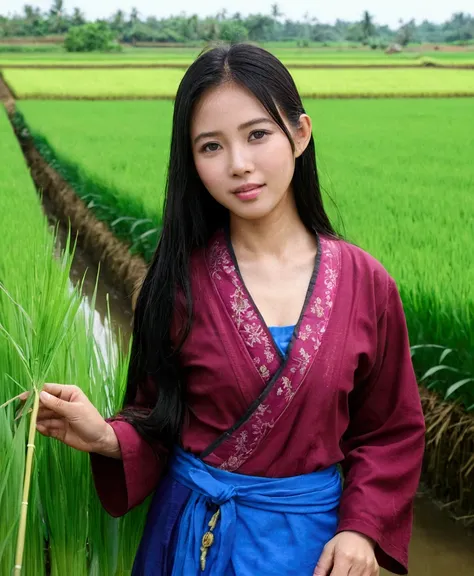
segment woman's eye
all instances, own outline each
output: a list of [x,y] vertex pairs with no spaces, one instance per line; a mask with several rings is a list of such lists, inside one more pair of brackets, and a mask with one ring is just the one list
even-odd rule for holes
[[262,130],[260,130],[252,132],[251,137],[251,139],[260,140],[264,138],[268,133],[267,132]]
[[204,144],[203,151],[208,152],[214,152],[218,150],[219,146],[219,144],[215,143],[209,143],[205,145]]

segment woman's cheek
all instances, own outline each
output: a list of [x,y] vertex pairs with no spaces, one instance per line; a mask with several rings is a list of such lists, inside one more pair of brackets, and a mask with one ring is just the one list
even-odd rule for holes
[[220,202],[223,200],[226,192],[223,188],[225,180],[222,173],[222,170],[217,163],[210,161],[205,161],[203,162],[195,162],[196,169],[201,180],[205,187],[214,198]]
[[204,160],[196,159],[195,162],[195,166],[198,174],[202,182],[207,188],[212,185],[212,183],[215,179],[214,172],[215,174],[215,166],[213,166],[213,163],[208,160]]
[[286,142],[280,142],[272,147],[267,152],[262,160],[265,164],[265,171],[273,181],[280,181],[280,185],[284,185],[286,180],[290,183],[293,176],[294,168],[294,159],[292,151],[286,139]]

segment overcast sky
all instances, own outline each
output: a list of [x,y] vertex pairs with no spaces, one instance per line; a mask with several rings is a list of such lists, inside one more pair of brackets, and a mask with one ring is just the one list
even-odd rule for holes
[[[365,9],[375,16],[376,23],[396,26],[400,18],[407,20],[414,18],[418,21],[426,19],[436,22],[446,21],[454,12],[474,13],[474,0],[395,0],[335,0],[320,2],[316,0],[281,0],[278,4],[285,16],[294,19],[299,19],[307,12],[322,22],[333,22],[338,18],[351,21],[358,20]],[[238,11],[243,14],[254,13],[269,13],[272,1],[263,0],[135,0],[65,0],[65,6],[69,13],[77,5],[89,18],[108,17],[119,8],[127,12],[134,6],[144,15],[163,17],[182,12],[189,14],[197,13],[201,16],[215,14],[225,7],[230,14]],[[20,12],[24,4],[28,3],[46,10],[52,5],[50,0],[0,0],[0,14]]]

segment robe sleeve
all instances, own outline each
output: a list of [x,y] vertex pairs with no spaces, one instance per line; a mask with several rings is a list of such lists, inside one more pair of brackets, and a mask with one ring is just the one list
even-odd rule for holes
[[390,278],[386,307],[377,324],[377,343],[374,361],[365,379],[357,382],[349,398],[350,423],[342,442],[344,483],[338,531],[357,531],[376,541],[376,556],[381,567],[397,574],[407,574],[408,560],[408,547],[411,536],[414,500],[420,477],[424,447],[425,425],[417,383],[412,364],[406,322],[399,294],[394,282]]
[[[105,419],[113,428],[119,442],[122,456],[120,460],[94,453],[90,453],[90,459],[94,482],[96,490],[103,507],[111,516],[116,517],[122,516],[145,500],[157,485],[163,471],[168,455],[167,451],[160,442],[150,443],[141,436],[131,424],[118,417]],[[150,385],[147,392],[136,400],[132,405],[141,407],[154,404],[154,387]]]

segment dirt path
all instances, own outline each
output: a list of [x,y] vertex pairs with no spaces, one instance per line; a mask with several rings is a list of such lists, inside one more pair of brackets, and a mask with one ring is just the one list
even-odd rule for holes
[[15,110],[15,99],[11,91],[5,82],[0,72],[0,100],[4,105],[7,111],[8,115],[12,115]]

